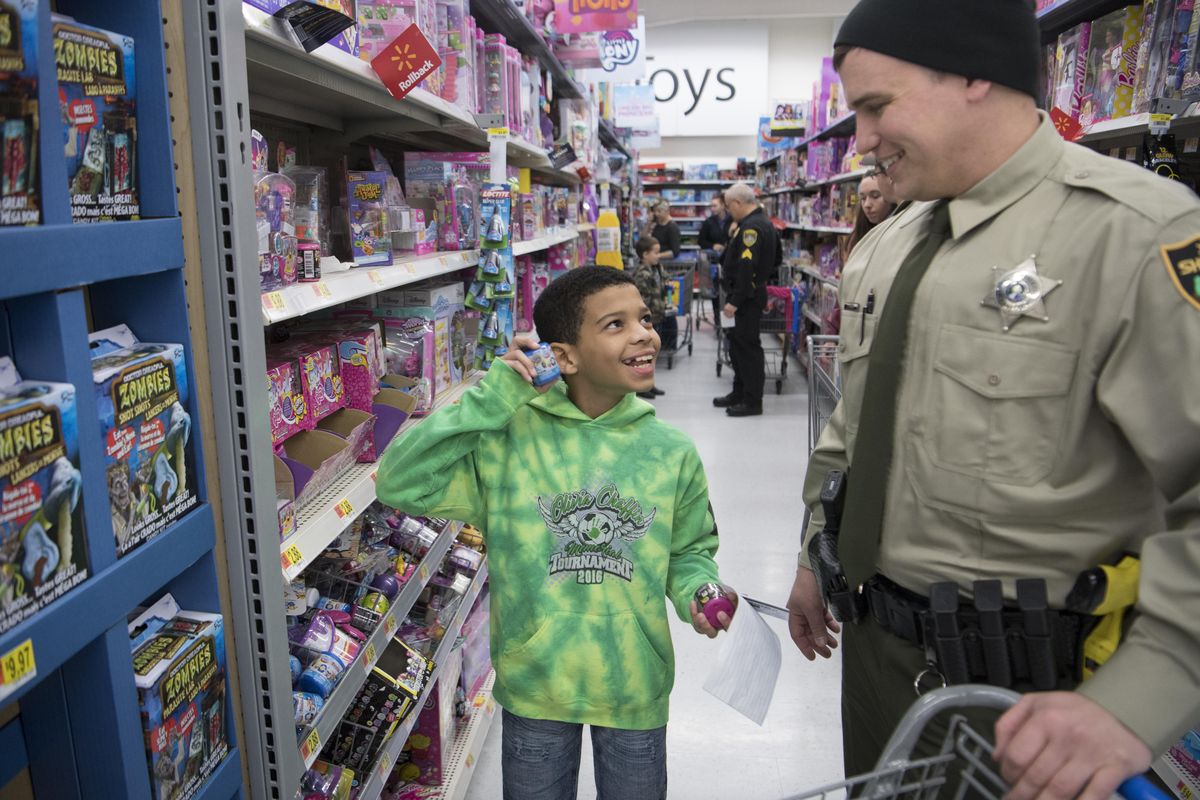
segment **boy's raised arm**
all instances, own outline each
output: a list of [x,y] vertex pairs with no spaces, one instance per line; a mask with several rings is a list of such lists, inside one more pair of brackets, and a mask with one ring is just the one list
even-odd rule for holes
[[538,392],[504,362],[496,361],[479,386],[467,391],[459,403],[440,410],[395,440],[382,456],[377,475],[377,494],[380,500],[407,513],[456,519],[485,528],[487,507],[486,466],[478,461],[477,452],[484,435],[505,429],[518,409],[538,396]]

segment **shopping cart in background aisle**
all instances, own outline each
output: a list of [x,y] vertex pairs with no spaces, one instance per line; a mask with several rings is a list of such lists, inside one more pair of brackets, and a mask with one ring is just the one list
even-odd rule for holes
[[[926,728],[940,715],[977,709],[1005,710],[1020,700],[1020,695],[1010,690],[980,685],[964,685],[940,689],[925,694],[910,708],[893,733],[873,771],[787,798],[793,800],[836,798],[880,800],[903,798],[914,800],[932,800],[941,797],[999,800],[1010,790],[991,758],[993,748],[989,739],[971,727],[962,713],[953,713],[938,753],[930,757],[914,758],[913,753]],[[1124,782],[1117,791],[1127,800],[1166,800],[1167,796],[1144,777],[1138,776]]]
[[[760,335],[764,352],[764,370],[766,381],[774,380],[776,394],[781,394],[787,376],[792,326],[792,306],[790,292],[782,287],[770,286],[768,290],[768,301],[761,320]],[[729,337],[733,328],[727,328],[719,321],[716,329],[717,345],[716,375],[721,376],[724,366],[732,366],[729,346]],[[724,288],[718,286],[718,308],[723,309],[726,303]]]
[[[693,334],[694,290],[697,261],[689,259],[661,261],[667,282],[675,286],[673,305],[678,330],[675,345],[669,348],[664,340],[659,358],[666,357],[667,369],[672,369],[675,356],[685,349],[690,357],[693,351]],[[669,305],[668,312],[673,309]]]
[[810,455],[841,396],[841,375],[837,357],[838,335],[812,335],[807,338],[807,360],[809,403],[809,447]]

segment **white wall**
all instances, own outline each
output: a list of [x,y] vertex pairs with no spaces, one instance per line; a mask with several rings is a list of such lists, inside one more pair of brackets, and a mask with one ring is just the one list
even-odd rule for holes
[[[769,33],[768,73],[766,77],[769,99],[807,99],[811,94],[812,83],[819,77],[821,59],[831,54],[835,25],[841,18],[829,16],[768,19]],[[757,118],[745,120],[746,135],[714,137],[663,137],[661,148],[641,151],[641,161],[695,162],[718,163],[723,168],[732,167],[739,156],[754,159],[757,148]],[[648,53],[653,54],[654,23],[649,23],[647,35]],[[706,24],[721,26],[722,20],[707,20]],[[669,21],[657,24],[659,28],[677,23]],[[648,70],[653,71],[653,62],[648,62]]]

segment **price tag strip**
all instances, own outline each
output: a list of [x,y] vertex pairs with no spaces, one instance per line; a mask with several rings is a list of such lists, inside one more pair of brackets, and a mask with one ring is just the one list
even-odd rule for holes
[[298,568],[303,562],[303,556],[301,551],[297,545],[291,545],[281,554],[281,562],[285,575],[289,580],[295,577],[295,573],[299,572]]
[[36,664],[32,639],[27,639],[0,657],[0,701],[10,695],[22,686],[35,678],[37,674]]
[[344,498],[333,508],[339,519],[344,519],[354,513],[354,507],[348,498]]
[[306,768],[310,768],[315,761],[321,750],[321,741],[318,729],[314,728],[309,734],[301,745],[300,752]]

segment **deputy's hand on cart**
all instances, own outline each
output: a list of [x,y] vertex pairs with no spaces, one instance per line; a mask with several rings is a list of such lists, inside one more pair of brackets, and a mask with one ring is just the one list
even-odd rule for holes
[[825,606],[814,573],[808,568],[798,567],[793,587],[786,606],[789,612],[789,631],[793,641],[804,656],[812,662],[818,654],[824,658],[830,658],[838,643],[834,635],[841,632],[841,626]]
[[735,315],[737,310],[736,306],[726,303],[723,309],[723,313],[725,317],[729,318],[733,318]]
[[[697,632],[712,638],[716,638],[720,630],[727,630],[732,618],[724,612],[718,612],[717,617],[722,625],[721,629],[714,628],[700,609],[696,601],[692,600],[689,607],[692,619],[692,625]],[[732,588],[724,587],[729,600],[733,606],[735,616],[740,600],[738,595]]]
[[1107,710],[1087,697],[1073,691],[1027,694],[997,721],[994,757],[1004,778],[1012,787],[1005,800],[1056,800],[1079,797],[1083,800],[1105,800],[1112,796],[1121,782],[1148,769],[1153,757],[1146,744]]
[[[524,334],[514,335],[510,348],[500,359],[510,367],[523,379],[532,385],[536,376],[536,369],[531,359],[526,355],[525,350],[536,350],[541,345],[536,339]],[[545,394],[553,387],[555,382],[553,381],[543,386],[535,387],[539,393]]]

